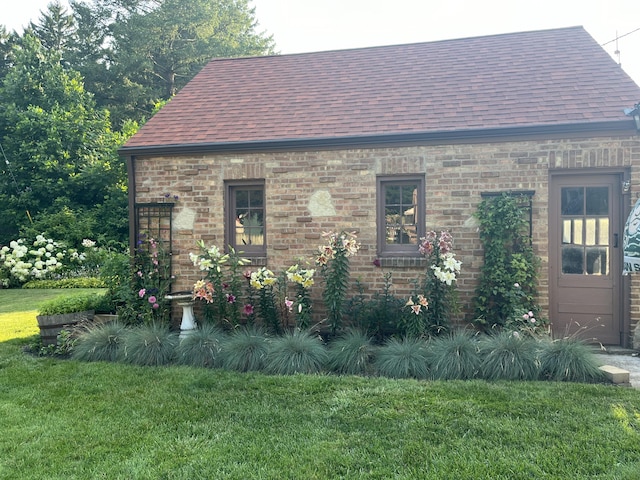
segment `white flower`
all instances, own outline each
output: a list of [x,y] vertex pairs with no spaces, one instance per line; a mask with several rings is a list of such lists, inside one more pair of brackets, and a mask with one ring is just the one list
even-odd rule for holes
[[89,239],[83,239],[82,241],[82,245],[86,248],[91,248],[95,246],[96,244],[96,242]]

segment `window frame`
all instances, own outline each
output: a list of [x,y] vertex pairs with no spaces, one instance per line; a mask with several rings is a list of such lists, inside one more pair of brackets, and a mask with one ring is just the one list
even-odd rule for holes
[[[378,176],[376,179],[376,213],[377,247],[377,255],[382,258],[389,257],[419,257],[419,240],[426,235],[426,189],[425,185],[426,181],[424,174],[416,174],[412,175],[396,175]],[[416,228],[417,244],[386,244],[386,219],[385,210],[386,192],[385,188],[388,186],[413,184],[417,183],[417,197],[416,201],[417,215]]]
[[[243,256],[249,258],[259,258],[266,257],[267,241],[267,213],[265,183],[264,180],[236,180],[232,181],[225,181],[225,202],[224,206],[225,222],[225,236],[227,248],[230,246],[238,252],[243,252]],[[239,190],[262,190],[263,194],[263,227],[263,244],[258,246],[250,245],[238,245],[236,242],[236,199],[235,192]]]

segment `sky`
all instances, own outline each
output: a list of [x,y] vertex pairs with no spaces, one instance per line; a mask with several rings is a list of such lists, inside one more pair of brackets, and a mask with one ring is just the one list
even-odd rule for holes
[[[582,25],[590,33],[636,82],[640,85],[640,0],[634,0],[250,0],[250,4],[255,8],[259,31],[273,35],[278,53],[285,54],[432,41]],[[40,11],[45,9],[50,0],[0,0],[0,22],[10,30],[21,30],[23,26],[38,18]]]

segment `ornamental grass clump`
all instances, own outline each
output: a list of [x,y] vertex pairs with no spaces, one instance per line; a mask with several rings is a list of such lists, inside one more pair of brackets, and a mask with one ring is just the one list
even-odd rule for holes
[[116,361],[119,357],[123,343],[125,331],[125,327],[121,324],[117,322],[110,322],[89,327],[88,329],[79,336],[74,346],[72,353],[73,358],[82,361],[104,361],[111,362]]
[[564,338],[559,340],[543,342],[542,347],[539,353],[541,365],[540,368],[542,378],[554,381],[559,381],[593,383],[604,381],[604,374],[600,369],[590,347],[580,340],[573,338]]
[[375,352],[375,348],[372,342],[372,338],[358,330],[349,330],[343,335],[331,342],[328,352],[328,360],[327,364],[330,370],[339,374],[358,375],[363,375],[370,373]]
[[529,381],[539,378],[540,364],[538,357],[538,341],[531,337],[521,334],[517,331],[503,331],[494,335],[488,336],[481,341],[481,353],[483,360],[480,370],[480,377],[489,380],[522,380]]
[[120,351],[120,359],[126,363],[144,366],[157,366],[166,365],[170,363],[174,360],[176,347],[178,343],[178,334],[172,333],[165,325],[150,324],[148,325],[141,325],[126,331],[124,338],[124,346]]
[[432,378],[438,380],[451,380],[470,379],[476,376],[480,367],[481,359],[479,352],[479,346],[477,338],[472,332],[461,330],[457,330],[448,335],[435,338],[430,341],[429,346],[429,357]]
[[430,372],[426,344],[423,339],[416,337],[404,337],[401,339],[391,338],[378,350],[374,365],[378,373],[382,376],[399,379],[404,378],[428,379]]
[[192,331],[188,335],[181,339],[176,349],[176,362],[183,365],[188,365],[198,367],[217,368],[222,366],[222,356],[221,351],[226,335],[221,329],[211,325],[206,324]]
[[260,371],[264,368],[269,346],[268,343],[269,340],[263,330],[255,326],[245,326],[237,329],[227,338],[222,346],[222,363],[224,368],[241,372],[254,371]]
[[308,331],[302,331],[297,329],[292,332],[287,332],[271,341],[270,347],[266,362],[266,372],[274,374],[282,375],[305,374],[310,374],[319,373],[323,368],[327,361],[327,352],[319,336],[310,334]]

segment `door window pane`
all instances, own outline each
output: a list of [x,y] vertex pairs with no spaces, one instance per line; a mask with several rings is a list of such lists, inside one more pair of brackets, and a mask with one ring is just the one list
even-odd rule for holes
[[583,255],[582,248],[570,247],[562,247],[562,273],[567,274],[582,274],[584,270]]
[[562,187],[561,192],[561,232],[562,248],[561,252],[562,262],[562,273],[567,274],[592,275],[609,275],[609,240],[610,236],[609,205],[609,187]]
[[565,187],[561,189],[561,215],[584,215],[584,187]]
[[586,215],[608,215],[609,211],[608,200],[608,187],[586,187]]

